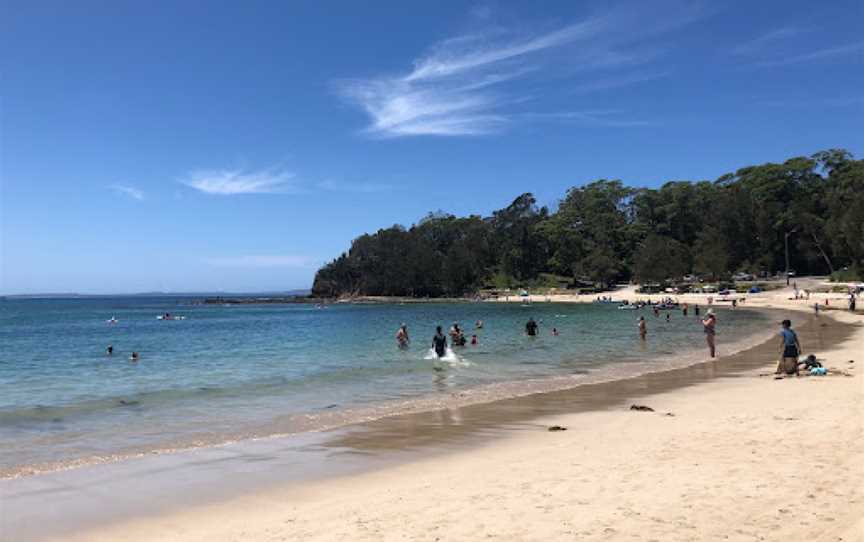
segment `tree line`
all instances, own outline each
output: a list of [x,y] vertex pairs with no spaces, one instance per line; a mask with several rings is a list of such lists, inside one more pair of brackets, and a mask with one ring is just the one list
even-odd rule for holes
[[573,284],[590,283],[604,287],[619,281],[660,282],[690,274],[719,279],[736,272],[759,273],[786,270],[786,242],[790,267],[800,274],[829,274],[841,270],[852,274],[864,271],[864,160],[855,160],[849,151],[834,149],[785,161],[745,167],[712,181],[671,181],[657,189],[627,187],[619,180],[602,179],[569,189],[554,210],[538,205],[531,192],[518,196],[510,205],[487,216],[458,217],[441,212],[431,213],[409,228],[397,225],[355,238],[349,250],[317,271],[312,290],[315,296],[366,295],[413,296],[461,296],[488,287],[528,285],[545,276],[567,277]]

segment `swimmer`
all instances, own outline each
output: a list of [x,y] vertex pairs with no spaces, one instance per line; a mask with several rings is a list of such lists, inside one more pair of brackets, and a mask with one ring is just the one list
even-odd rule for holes
[[555,336],[559,336],[559,332],[556,327],[553,327],[552,331],[552,335]]
[[137,352],[133,351],[131,355],[130,360],[136,362],[140,359],[140,354]]
[[108,346],[106,349],[106,355],[108,356],[112,356],[113,354],[113,345],[108,345]]
[[447,340],[442,331],[441,326],[436,326],[436,333],[432,340],[432,345],[434,350],[436,354],[439,358],[443,358],[446,354],[447,344]]
[[647,325],[644,316],[640,316],[638,326],[640,338],[642,341],[646,340],[647,334]]
[[407,325],[404,323],[402,323],[397,331],[395,336],[397,344],[400,348],[405,348],[409,345],[410,340],[407,329]]
[[475,323],[475,329],[483,329],[484,325],[484,322],[481,320],[477,320]]
[[529,318],[525,326],[525,331],[528,336],[537,336],[538,325],[533,318]]
[[667,311],[666,316],[666,321],[669,322],[670,322],[671,318],[670,312],[669,314]]
[[449,332],[451,339],[451,344],[454,346],[463,346],[467,343],[463,332],[456,321],[454,323]]
[[476,334],[473,334],[471,340],[471,344],[472,346],[476,346],[478,343],[478,338]]

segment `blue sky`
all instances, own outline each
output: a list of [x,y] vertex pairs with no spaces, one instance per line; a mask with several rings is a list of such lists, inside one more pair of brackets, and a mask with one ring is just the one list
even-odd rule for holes
[[347,249],[354,236],[396,223],[411,225],[429,211],[488,214],[527,190],[551,206],[569,188],[600,178],[618,178],[633,186],[656,186],[670,179],[712,179],[740,167],[841,146],[864,157],[864,1],[808,2],[297,2],[1,2],[0,7],[0,181],[0,293],[283,290],[310,286],[316,267]]

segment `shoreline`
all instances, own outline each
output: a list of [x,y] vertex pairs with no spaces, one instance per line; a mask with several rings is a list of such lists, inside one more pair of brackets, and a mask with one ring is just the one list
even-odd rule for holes
[[[367,405],[358,405],[328,410],[302,412],[275,418],[272,422],[233,433],[223,433],[216,436],[198,435],[182,441],[157,444],[149,447],[117,450],[110,454],[78,457],[50,462],[10,466],[0,469],[0,481],[47,475],[58,472],[138,460],[154,456],[193,452],[204,449],[230,446],[247,441],[296,438],[308,434],[328,434],[339,431],[350,430],[351,426],[365,425],[396,417],[433,414],[443,410],[461,409],[549,393],[564,392],[584,386],[606,384],[656,373],[663,373],[711,362],[702,343],[663,361],[655,357],[647,357],[641,361],[622,364],[607,362],[584,373],[580,372],[567,375],[539,376],[524,380],[509,380],[454,389],[446,393],[430,393],[406,399],[387,399]],[[745,338],[729,343],[721,343],[719,362],[765,343],[765,332],[754,331]],[[754,310],[765,314],[769,311],[755,307],[742,308],[738,310]]]
[[[716,361],[614,381],[578,386],[572,389],[555,391],[448,409],[396,415],[317,435],[313,446],[324,451],[334,457],[355,454],[363,464],[357,471],[334,469],[320,481],[299,481],[300,487],[328,482],[343,476],[355,477],[398,468],[404,462],[444,460],[448,452],[459,453],[505,442],[527,431],[532,433],[538,430],[538,420],[552,416],[580,416],[595,412],[606,412],[626,398],[669,393],[683,393],[688,389],[716,381],[731,380],[743,371],[752,371],[757,366],[764,366],[765,361],[753,360],[753,351],[761,347],[770,358],[770,345],[764,342],[759,346],[738,354],[741,363],[729,360],[732,356]],[[270,491],[264,484],[256,488],[246,488],[237,495],[222,495],[229,500]],[[179,503],[179,509],[152,511],[158,516],[184,510],[189,503]],[[118,514],[115,520],[132,521],[135,514]],[[365,461],[364,456],[381,456],[382,461]],[[219,506],[200,498],[198,506]],[[175,455],[193,457],[196,450],[181,452]],[[100,520],[84,527],[100,529]],[[100,466],[82,468],[96,473],[100,472]],[[690,375],[670,378],[670,374],[683,372]],[[281,484],[291,488],[299,483],[295,481]],[[122,471],[125,462],[115,465]],[[268,439],[275,444],[281,438]],[[141,463],[155,460],[147,457]],[[848,326],[849,333],[857,331]],[[41,475],[50,478],[52,474]]]

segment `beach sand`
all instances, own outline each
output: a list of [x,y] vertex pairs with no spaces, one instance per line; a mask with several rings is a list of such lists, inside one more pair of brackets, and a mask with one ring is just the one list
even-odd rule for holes
[[[515,430],[450,451],[357,474],[266,489],[216,503],[184,506],[155,516],[129,520],[64,535],[59,539],[88,541],[339,540],[775,540],[864,541],[864,318],[837,311],[831,317],[854,325],[851,336],[830,349],[817,349],[817,355],[834,374],[828,376],[773,379],[773,362],[762,362],[728,377],[707,379],[634,398],[654,408],[654,412],[629,411],[629,401],[612,398],[599,409],[546,414],[531,421],[535,430]],[[759,305],[806,310],[806,306],[785,301],[782,293],[763,297]],[[549,432],[545,426],[567,426],[567,431]]]

